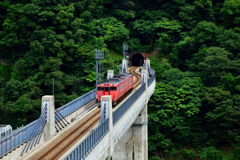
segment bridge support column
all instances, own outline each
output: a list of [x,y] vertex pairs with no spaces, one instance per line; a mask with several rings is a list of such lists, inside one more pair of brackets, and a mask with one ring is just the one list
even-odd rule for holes
[[147,125],[148,121],[147,110],[147,105],[145,105],[138,117],[134,123],[132,127],[134,127],[135,138],[134,141],[134,159],[139,160],[147,160],[148,158],[148,129]]
[[133,160],[134,154],[134,136],[135,138],[134,132],[134,128],[132,127],[130,127],[123,137],[122,137],[120,141],[114,148],[114,152],[112,158],[114,160]]
[[148,120],[147,119],[147,105],[145,105],[134,123],[128,130],[124,136],[122,138],[119,143],[115,146],[114,151],[112,158],[114,160],[147,160],[148,158],[148,133],[147,128],[148,130],[147,124]]
[[109,79],[113,77],[114,75],[114,70],[108,70],[107,75],[107,79]]
[[44,130],[44,139],[45,141],[54,136],[56,131],[55,130],[55,116],[54,109],[55,111],[54,101],[54,97],[52,96],[47,95],[42,97],[42,111],[45,106],[47,106],[47,113],[46,122]]

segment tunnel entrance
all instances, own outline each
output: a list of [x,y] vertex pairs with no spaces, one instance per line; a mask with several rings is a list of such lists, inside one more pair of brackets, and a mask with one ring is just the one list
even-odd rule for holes
[[133,55],[131,59],[132,61],[132,66],[142,66],[144,62],[144,58],[142,54],[138,53],[137,53]]

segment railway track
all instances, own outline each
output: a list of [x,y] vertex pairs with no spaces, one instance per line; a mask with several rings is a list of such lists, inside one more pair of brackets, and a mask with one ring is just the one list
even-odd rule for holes
[[134,79],[134,84],[133,89],[136,89],[134,88],[139,87],[137,86],[141,84],[141,76],[137,71],[138,68],[140,68],[135,66],[129,69],[129,73],[130,73],[134,74],[135,78]]
[[116,107],[117,109],[118,104],[120,104],[124,99],[130,95],[132,91],[136,89],[141,83],[141,76],[137,71],[137,69],[140,67],[134,66],[132,67],[129,69],[128,68],[128,72],[133,74],[134,76],[134,80],[133,89],[118,99],[120,100],[117,101],[117,105],[115,106],[112,107],[114,108]]
[[97,125],[100,119],[100,108],[96,107],[95,108],[95,109],[81,121],[73,128],[67,133],[59,137],[49,145],[44,148],[33,156],[28,159],[32,160],[56,160],[58,159],[69,149],[77,142],[95,126]]
[[[89,115],[88,115],[78,123],[77,124],[77,125],[72,128],[71,127],[71,131],[64,131],[68,133],[66,133],[60,137],[55,140],[49,145],[29,158],[29,160],[56,160],[58,159],[69,149],[77,142],[95,126],[99,123],[100,117],[100,112],[101,112],[100,108],[96,107],[95,107]],[[130,73],[134,74],[135,78],[134,79],[134,83],[133,90],[141,84],[141,76],[137,71],[138,67],[133,67],[129,69],[129,73]],[[118,106],[116,104],[116,106],[114,108]],[[119,102],[120,103],[123,99]]]

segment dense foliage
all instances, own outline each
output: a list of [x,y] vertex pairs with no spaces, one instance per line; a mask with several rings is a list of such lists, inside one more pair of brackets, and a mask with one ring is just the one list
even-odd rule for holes
[[161,48],[160,53],[151,58],[151,66],[156,72],[156,90],[149,103],[149,157],[156,159],[163,157],[169,159],[239,159],[240,125],[240,35],[240,0],[174,0],[170,1],[164,0],[133,1],[125,0],[106,1],[98,0],[49,0],[45,1],[35,0],[5,0],[0,2],[0,104],[0,123],[10,124],[15,127],[27,124],[39,116],[42,95],[52,94],[52,85],[54,77],[55,96],[56,108],[79,96],[95,87],[95,66],[94,51],[96,47],[105,51],[104,70],[114,68],[117,73],[117,66],[121,60],[122,43],[127,42],[132,51],[145,52],[149,53],[155,48]]
[[[228,0],[223,2],[207,1],[196,1],[192,2],[174,1],[170,2],[179,4],[174,7],[176,17],[165,8],[161,8],[161,12],[166,11],[172,17],[171,21],[175,21],[179,23],[180,32],[174,34],[175,37],[170,40],[165,39],[163,44],[163,36],[155,41],[162,49],[160,55],[151,58],[151,65],[156,71],[157,84],[155,92],[149,103],[149,149],[152,159],[159,159],[155,155],[159,157],[167,157],[171,159],[238,159],[240,155],[236,150],[239,150],[240,134],[240,108],[239,104],[240,98],[239,86],[240,62],[239,58],[240,48],[239,49],[240,37],[238,25],[240,0]],[[161,35],[165,34],[170,37],[172,34],[162,31]],[[161,6],[167,5],[167,3],[163,3]],[[172,23],[170,26],[175,27]],[[165,59],[169,59],[169,62]],[[233,149],[231,153],[229,151]]]
[[[54,77],[54,90],[56,102],[56,108],[94,88],[96,71],[94,53],[95,48],[100,48],[106,52],[105,59],[105,69],[109,68],[113,62],[109,54],[109,49],[113,49],[117,46],[121,46],[123,41],[129,38],[129,29],[126,28],[123,22],[112,16],[103,16],[103,1],[83,1],[79,2],[71,1],[34,1],[21,1],[15,2],[5,1],[0,3],[2,13],[1,20],[0,42],[1,62],[0,66],[1,74],[0,122],[10,124],[14,127],[26,124],[37,118],[39,115],[41,96],[53,93],[52,86]],[[115,61],[119,64],[118,57]]]

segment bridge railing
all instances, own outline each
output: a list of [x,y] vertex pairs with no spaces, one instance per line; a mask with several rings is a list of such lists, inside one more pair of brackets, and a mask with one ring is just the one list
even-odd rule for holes
[[[128,110],[132,105],[132,104],[136,102],[136,101],[142,94],[145,90],[145,85],[143,85],[133,94],[119,107],[118,107],[116,111],[114,111],[113,116],[113,125],[115,125],[118,121]],[[150,86],[155,79],[155,71],[153,69],[149,69],[151,70],[151,76],[148,80],[148,87]]]
[[146,90],[145,85],[143,85],[133,94],[119,107],[113,112],[113,125],[115,125],[128,110],[136,101],[142,94],[145,90],[145,88]]
[[[82,107],[87,103],[96,98],[96,89],[95,89],[91,91],[72,101],[57,109],[57,110],[64,118],[71,114]],[[60,119],[56,120],[58,121],[62,120]]]
[[47,121],[47,106],[45,106],[42,111],[40,116],[34,126],[33,132],[32,133],[29,138],[29,139],[26,144],[20,156],[22,156],[24,152],[27,153],[27,151],[32,149],[32,147],[34,147],[38,144],[39,144],[44,128]]
[[155,79],[155,70],[154,70],[150,68],[151,72],[151,76],[148,80],[148,88],[150,86]]
[[15,131],[14,131],[9,135],[5,137],[0,140],[0,158],[7,154],[18,147],[24,143],[29,140],[33,132],[33,130],[37,122],[37,119],[29,124]]
[[109,121],[107,118],[102,124],[97,127],[94,131],[90,133],[91,134],[73,150],[64,160],[75,160],[79,159],[81,160],[85,158],[104,137],[108,132],[109,130]]
[[[9,135],[5,137],[0,140],[0,158],[7,154],[13,150],[20,146],[26,142],[30,139],[33,132],[34,132],[34,128],[37,122],[37,119],[29,124],[15,131],[14,131]],[[83,106],[87,103],[96,98],[96,89],[93,90],[72,101],[57,109],[63,116],[64,118],[66,117],[77,110]],[[58,118],[57,120],[59,121],[62,119]]]

